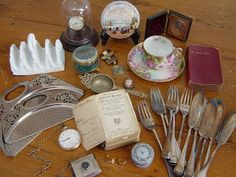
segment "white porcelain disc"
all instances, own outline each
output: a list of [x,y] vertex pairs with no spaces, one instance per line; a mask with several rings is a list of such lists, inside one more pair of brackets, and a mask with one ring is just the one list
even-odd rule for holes
[[114,38],[121,39],[126,38],[132,35],[137,28],[139,27],[140,19],[140,15],[138,11],[135,6],[130,3],[126,1],[115,1],[106,6],[102,13],[101,20],[101,24],[103,29],[105,29],[107,34],[112,37]]

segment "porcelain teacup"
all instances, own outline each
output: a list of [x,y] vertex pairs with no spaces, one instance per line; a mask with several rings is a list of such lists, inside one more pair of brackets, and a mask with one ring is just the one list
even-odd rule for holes
[[153,36],[152,36],[146,39],[143,44],[144,52],[144,61],[146,64],[146,65],[152,69],[161,69],[169,67],[173,62],[176,57],[181,53],[182,53],[182,49],[180,48],[175,48],[172,42],[167,38],[163,36],[157,35]]

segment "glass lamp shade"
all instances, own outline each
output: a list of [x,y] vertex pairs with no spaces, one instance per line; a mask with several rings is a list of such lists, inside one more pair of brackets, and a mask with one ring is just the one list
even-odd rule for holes
[[80,46],[90,44],[94,46],[96,46],[99,40],[99,38],[97,32],[92,28],[91,9],[90,5],[88,1],[89,0],[65,0],[62,2],[61,9],[61,13],[64,19],[66,26],[66,30],[62,33],[61,38],[62,43],[65,49],[71,51]]

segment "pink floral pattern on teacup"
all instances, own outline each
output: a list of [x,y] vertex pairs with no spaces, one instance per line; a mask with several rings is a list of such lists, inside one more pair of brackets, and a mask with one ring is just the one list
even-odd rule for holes
[[155,67],[154,61],[153,63],[151,60],[147,60],[146,63],[148,67],[153,68]]
[[144,61],[148,67],[150,67],[152,69],[161,69],[169,67],[173,62],[175,59],[175,55],[173,54],[166,58],[158,59],[149,55],[148,55],[144,53]]
[[170,63],[170,66],[173,62],[175,58],[175,55],[173,53],[171,56],[167,57],[167,61],[169,65]]

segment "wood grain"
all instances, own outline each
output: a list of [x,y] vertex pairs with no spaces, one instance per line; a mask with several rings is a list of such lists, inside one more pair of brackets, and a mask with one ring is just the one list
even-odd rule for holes
[[[224,78],[224,86],[220,92],[207,92],[208,99],[215,97],[221,98],[225,105],[225,114],[236,108],[236,49],[236,23],[235,19],[236,13],[236,1],[232,0],[212,0],[204,1],[192,0],[188,1],[174,0],[162,0],[158,1],[150,0],[129,0],[135,5],[139,11],[141,16],[141,23],[140,27],[142,41],[145,30],[146,17],[162,10],[167,9],[175,10],[192,17],[193,21],[192,28],[187,42],[182,42],[170,37],[175,46],[184,48],[190,44],[200,44],[219,48],[221,53],[221,61]],[[63,1],[53,0],[26,0],[22,1],[14,0],[0,0],[0,24],[1,28],[0,33],[0,64],[7,79],[7,83],[4,83],[1,76],[0,92],[18,82],[34,79],[34,76],[13,76],[10,70],[9,59],[9,48],[12,43],[19,45],[20,41],[26,40],[28,33],[33,32],[43,47],[45,38],[49,38],[53,43],[60,35],[64,28],[64,23],[60,13],[60,3]],[[109,151],[105,151],[100,147],[95,148],[89,152],[85,151],[82,146],[78,149],[74,151],[68,152],[61,150],[57,144],[57,140],[59,133],[55,135],[42,145],[42,149],[40,154],[53,161],[52,166],[43,174],[38,176],[52,177],[69,161],[75,160],[84,155],[90,153],[94,153],[101,167],[102,171],[101,177],[166,177],[168,176],[164,162],[161,158],[161,154],[153,133],[142,128],[141,141],[152,145],[155,152],[155,158],[153,163],[149,168],[143,169],[139,169],[133,165],[130,156],[130,152],[133,145],[129,145],[124,147]],[[118,86],[122,86],[123,80],[129,76],[134,80],[135,86],[138,90],[148,91],[150,87],[158,86],[165,97],[167,89],[171,84],[178,84],[181,93],[186,86],[186,70],[180,77],[173,81],[165,83],[154,83],[142,80],[129,70],[126,62],[128,52],[134,46],[130,39],[121,40],[109,39],[107,46],[98,45],[97,48],[100,52],[108,48],[115,50],[120,64],[124,65],[128,71],[125,75],[113,77]],[[43,133],[14,158],[7,158],[1,150],[0,155],[0,177],[25,177],[32,176],[36,170],[42,166],[41,162],[33,159],[28,156],[28,151],[34,146],[36,146],[37,141],[45,137],[53,128],[43,132]],[[234,165],[236,158],[236,133],[234,132],[228,143],[220,149],[209,169],[208,177],[223,177],[236,176],[236,169]],[[85,98],[93,93],[88,90],[80,83],[80,79],[73,69],[73,65],[71,53],[66,52],[66,67],[64,72],[53,73],[52,75],[57,77],[85,90]],[[100,19],[101,13],[104,7],[111,1],[105,0],[91,1],[94,28],[98,31],[101,31]],[[110,154],[117,158],[121,157],[127,159],[127,163],[124,167],[114,164],[110,164],[104,160],[105,154]],[[153,113],[154,118],[159,126],[157,130],[162,142],[164,142],[164,133],[161,124],[161,119]],[[111,75],[111,67],[102,62],[101,63],[99,72]],[[176,121],[177,131],[180,126],[182,116],[178,113]],[[135,111],[137,102],[140,98],[131,96]],[[74,121],[70,120],[64,124],[75,127]],[[70,168],[65,173],[66,176],[72,176]],[[186,128],[184,134],[186,137]]]

